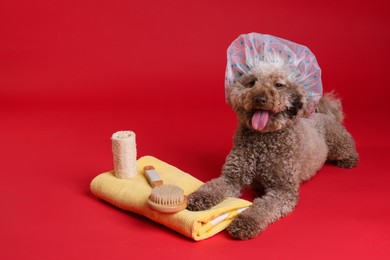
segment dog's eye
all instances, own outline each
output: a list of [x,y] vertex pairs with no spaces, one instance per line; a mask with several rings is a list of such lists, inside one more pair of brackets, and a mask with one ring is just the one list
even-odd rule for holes
[[255,83],[256,85],[257,78],[255,76],[251,75],[245,75],[239,79],[239,81],[242,85],[243,86],[246,88],[250,88],[254,87]]
[[286,86],[283,84],[278,82],[273,85],[278,88]]
[[250,88],[254,87],[254,86],[256,82],[256,80],[254,79],[252,80],[251,80],[247,82],[246,81],[245,87]]

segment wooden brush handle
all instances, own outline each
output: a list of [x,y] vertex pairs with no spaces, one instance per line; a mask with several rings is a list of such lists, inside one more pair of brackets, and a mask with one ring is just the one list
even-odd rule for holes
[[163,181],[162,180],[153,166],[145,166],[144,169],[145,175],[152,187],[154,187],[163,185]]

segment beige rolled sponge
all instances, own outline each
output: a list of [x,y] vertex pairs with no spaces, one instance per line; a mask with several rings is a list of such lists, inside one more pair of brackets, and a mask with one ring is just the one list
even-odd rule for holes
[[138,174],[137,159],[136,140],[136,136],[134,132],[130,131],[118,131],[113,134],[111,138],[112,142],[112,148],[114,165],[115,177],[122,179],[129,179],[134,177]]

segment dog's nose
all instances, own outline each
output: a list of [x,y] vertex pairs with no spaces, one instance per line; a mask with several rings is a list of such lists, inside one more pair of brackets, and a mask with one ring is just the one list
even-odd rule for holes
[[254,103],[260,105],[265,105],[267,102],[267,98],[261,95],[256,95],[258,96],[254,96],[253,99]]

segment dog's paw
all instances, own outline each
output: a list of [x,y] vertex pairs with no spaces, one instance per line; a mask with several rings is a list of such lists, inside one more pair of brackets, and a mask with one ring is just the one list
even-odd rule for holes
[[253,238],[257,236],[261,231],[259,224],[251,215],[240,215],[235,219],[234,219],[227,229],[231,236],[235,239],[241,240],[245,240]]
[[200,191],[199,190],[189,195],[187,205],[187,209],[191,210],[192,211],[198,211],[205,210],[209,209],[220,202],[220,200],[211,194],[207,193],[208,192]]
[[338,167],[343,168],[351,168],[355,167],[358,164],[359,160],[358,155],[355,155],[348,158],[341,160],[333,161],[333,164]]

